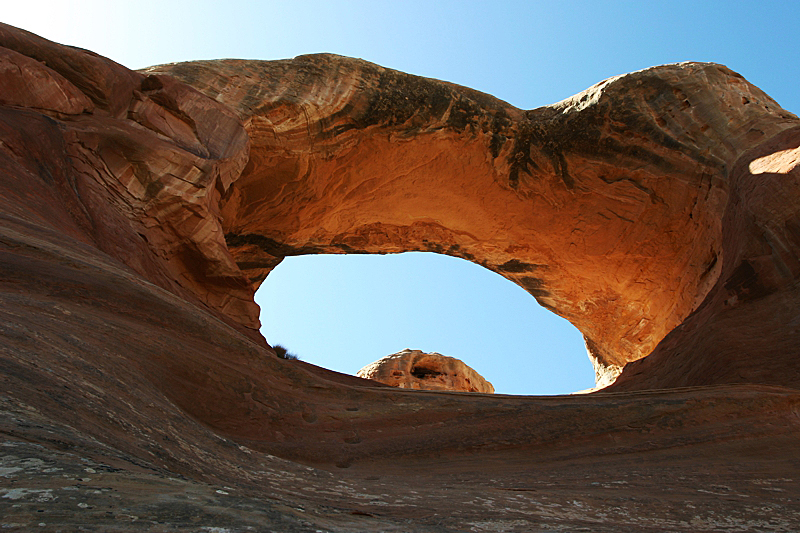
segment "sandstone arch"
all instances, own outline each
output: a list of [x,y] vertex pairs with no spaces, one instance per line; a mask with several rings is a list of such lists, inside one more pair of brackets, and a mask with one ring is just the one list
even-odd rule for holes
[[[303,532],[327,523],[345,530],[442,529],[439,512],[448,512],[452,528],[529,529],[525,521],[506,520],[509,513],[559,527],[598,524],[598,532],[638,527],[693,531],[697,512],[759,525],[781,515],[790,530],[800,517],[785,501],[795,501],[798,445],[798,283],[798,119],[726,67],[694,63],[655,68],[609,80],[554,106],[525,112],[468,89],[396,73],[363,62],[324,55],[271,63],[226,61],[171,65],[138,74],[99,56],[0,24],[0,352],[3,443],[81,476],[92,463],[97,476],[151,521],[165,520],[158,508],[174,494],[194,491],[241,521],[234,509],[272,510],[265,518]],[[285,255],[307,251],[396,251],[391,247],[440,251],[472,259],[514,280],[584,330],[601,368],[629,362],[615,385],[596,395],[547,398],[403,391],[274,357],[258,332],[252,292],[266,271]],[[631,501],[645,491],[653,496],[607,528],[608,493],[587,483],[587,470],[602,481],[616,481],[623,470],[636,476],[622,494]],[[711,479],[769,507],[752,506],[743,516],[740,501],[715,497],[687,516],[662,502],[697,497],[696,487]],[[75,518],[75,503],[64,497],[47,504],[59,523],[108,520],[97,511]],[[64,480],[30,462],[20,467],[37,491],[54,491]],[[0,503],[32,524],[47,513]],[[546,474],[569,490],[535,484]],[[755,482],[784,491],[774,499]],[[225,486],[240,491],[233,507]],[[269,501],[302,502],[302,510]],[[475,502],[492,490],[491,505]],[[414,187],[389,187],[402,178]],[[419,498],[397,499],[413,489]]]
[[736,178],[731,173],[746,149],[797,125],[796,118],[732,71],[715,64],[685,64],[661,67],[607,80],[567,100],[544,108],[524,112],[489,96],[443,82],[415,77],[348,58],[320,54],[277,63],[229,60],[171,65],[148,70],[172,74],[238,111],[251,138],[250,162],[221,203],[222,224],[231,253],[255,286],[282,256],[305,253],[382,253],[414,250],[435,251],[470,259],[518,283],[548,308],[570,320],[584,333],[601,382],[607,384],[624,364],[643,358],[702,302],[723,269],[723,219]]

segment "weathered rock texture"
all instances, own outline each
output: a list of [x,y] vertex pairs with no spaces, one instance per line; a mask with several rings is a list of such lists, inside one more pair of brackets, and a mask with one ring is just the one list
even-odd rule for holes
[[479,374],[461,360],[436,353],[428,353],[417,350],[406,349],[373,362],[358,371],[357,376],[392,386],[406,389],[494,393],[494,387]]
[[[737,74],[720,65],[691,63],[654,68],[608,80],[556,105],[527,111],[462,87],[392,71],[361,61],[326,54],[271,62],[227,60],[157,66],[147,72],[171,74],[237,110],[252,140],[248,166],[220,203],[223,230],[232,254],[256,287],[269,270],[285,255],[332,252],[385,253],[424,249],[465,258],[490,268],[522,286],[544,305],[570,320],[584,333],[600,380],[652,352],[661,340],[701,305],[715,286],[724,292],[712,313],[739,312],[723,303],[755,283],[759,294],[789,288],[794,279],[791,208],[776,220],[769,220],[770,202],[783,202],[795,185],[791,154],[750,171],[751,161],[796,146],[797,119]],[[769,356],[773,363],[752,365],[757,375],[741,379],[739,367],[753,358],[738,349],[738,341],[731,346],[717,376],[701,371],[702,383],[753,381],[785,384],[787,358]],[[737,199],[757,184],[759,208]],[[782,188],[780,195],[768,196],[770,175]],[[699,362],[658,365],[662,373]],[[745,232],[735,230],[733,220],[751,222]],[[687,385],[682,369],[668,379]],[[792,363],[794,383],[800,383],[796,363]],[[760,145],[765,154],[751,152]]]
[[[559,104],[527,112],[463,87],[399,73],[357,60],[325,55],[276,62],[216,61],[164,66],[136,74],[104,58],[1,25],[0,36],[0,401],[0,520],[5,530],[131,530],[422,531],[792,531],[800,524],[800,360],[797,356],[800,258],[799,120],[735,73],[720,65],[692,63],[659,67],[605,81]],[[427,249],[473,260],[513,280],[583,330],[601,376],[625,366],[617,382],[600,393],[567,397],[526,397],[403,390],[276,357],[260,335],[253,289],[283,256],[313,252],[396,252]]]

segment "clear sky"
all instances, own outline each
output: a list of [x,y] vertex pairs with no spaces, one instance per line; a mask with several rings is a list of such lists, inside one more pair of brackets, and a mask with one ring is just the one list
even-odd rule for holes
[[[26,1],[7,2],[0,13],[0,20],[56,41],[92,50],[132,68],[185,60],[223,58],[279,59],[307,53],[329,52],[366,59],[390,68],[458,83],[492,94],[524,109],[556,102],[608,77],[655,65],[688,60],[721,62],[745,76],[792,112],[800,113],[800,31],[800,2],[782,1],[533,1],[412,0],[408,1],[170,1]],[[272,273],[256,297],[262,308],[263,333],[271,343],[282,343],[306,361],[351,374],[380,357],[409,347],[459,357],[493,383],[498,392],[513,394],[560,394],[593,386],[593,373],[579,333],[571,325],[542,308],[521,289],[477,265],[448,257],[416,253],[391,256],[337,256],[289,258]]]

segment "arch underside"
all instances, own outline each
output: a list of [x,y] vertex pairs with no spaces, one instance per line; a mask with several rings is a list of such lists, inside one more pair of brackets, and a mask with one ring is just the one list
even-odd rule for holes
[[[659,67],[608,80],[560,103],[527,112],[466,88],[396,72],[357,60],[327,54],[274,62],[228,60],[186,63],[148,69],[147,73],[169,73],[239,112],[251,141],[249,163],[219,203],[225,240],[234,259],[254,288],[284,256],[311,253],[383,253],[431,251],[468,259],[500,274],[524,288],[545,307],[570,320],[583,334],[601,386],[610,384],[626,364],[647,357],[667,335],[701,305],[727,269],[729,276],[740,260],[741,241],[725,243],[725,220],[737,206],[748,157],[748,150],[797,127],[796,118],[734,72],[715,64],[684,64]],[[793,167],[784,160],[773,170],[780,175]],[[792,249],[791,243],[779,243],[775,248]],[[789,147],[795,138],[785,133]]]
[[[515,493],[496,508],[473,505],[487,490],[528,491],[539,472],[570,473],[570,495],[586,489],[587,470],[612,479],[619,471],[637,472],[655,488],[696,496],[677,474],[701,482],[699,471],[714,460],[713,474],[758,502],[767,497],[741,482],[739,463],[775,479],[796,471],[800,328],[799,120],[739,75],[720,65],[691,63],[658,67],[611,79],[555,105],[526,111],[467,88],[392,71],[358,60],[323,54],[273,62],[226,60],[165,65],[136,73],[94,54],[0,25],[0,65],[14,65],[0,71],[0,353],[4,438],[45,450],[61,450],[120,466],[120,480],[155,471],[164,484],[193,481],[241,488],[255,500],[303,501],[320,513],[354,509],[331,520],[364,531],[366,502],[353,507],[371,482],[387,523],[400,524],[425,504],[380,500],[416,486],[432,502],[459,510],[456,529],[529,507]],[[583,331],[602,380],[623,371],[612,385],[595,394],[552,398],[404,391],[275,356],[259,333],[255,288],[283,257],[306,253],[391,253],[411,250],[434,251],[468,259],[508,278]],[[741,505],[717,498],[724,517]],[[453,492],[440,491],[444,477],[454,483]],[[390,488],[374,479],[394,475]],[[769,520],[773,512],[748,511]]]

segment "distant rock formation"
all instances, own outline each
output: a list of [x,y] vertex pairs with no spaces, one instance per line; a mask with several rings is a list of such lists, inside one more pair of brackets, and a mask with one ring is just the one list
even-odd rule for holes
[[473,369],[459,359],[435,353],[428,353],[417,350],[406,349],[387,356],[366,366],[358,371],[357,375],[362,378],[374,380],[388,385],[407,389],[494,393],[494,387]]

